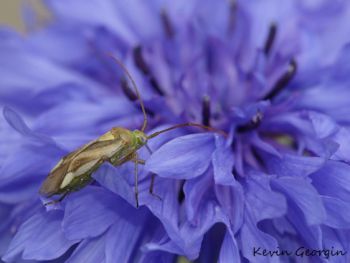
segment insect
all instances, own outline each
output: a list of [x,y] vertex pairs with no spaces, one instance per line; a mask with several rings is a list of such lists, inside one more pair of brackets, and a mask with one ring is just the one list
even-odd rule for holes
[[[147,136],[144,132],[147,126],[147,114],[142,100],[135,82],[126,68],[118,59],[114,59],[124,71],[131,82],[140,103],[141,108],[144,117],[143,124],[141,129],[132,131],[121,127],[115,127],[101,136],[63,157],[51,171],[44,181],[39,191],[42,196],[49,197],[56,195],[61,195],[58,200],[53,200],[45,205],[56,203],[61,201],[70,193],[81,189],[89,184],[93,181],[92,173],[98,169],[104,162],[108,162],[115,166],[119,166],[129,161],[135,162],[135,192],[136,208],[139,204],[138,199],[138,164],[144,164],[145,161],[138,158],[137,150],[144,146],[150,151],[147,145],[147,141],[157,136],[162,133],[178,128],[188,126],[193,126],[225,134],[224,132],[214,128],[195,123],[188,123],[178,124],[152,134]],[[152,175],[150,190],[151,194],[153,187],[154,175]]]

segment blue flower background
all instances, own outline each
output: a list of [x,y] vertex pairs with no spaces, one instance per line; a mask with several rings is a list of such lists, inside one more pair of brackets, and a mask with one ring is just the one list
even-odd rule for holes
[[[284,0],[219,0],[138,1],[134,0],[45,0],[53,19],[43,23],[27,5],[23,10],[28,30],[25,36],[3,26],[0,30],[0,102],[2,110],[0,121],[0,256],[4,262],[222,262],[325,262],[349,262],[350,240],[350,2],[343,0]],[[138,100],[120,67],[111,59],[111,55],[121,60],[128,69],[138,85],[148,116],[147,134],[179,123],[192,122],[201,123],[225,131],[228,136],[191,127],[173,130],[149,141],[152,154],[143,148],[138,151],[147,164],[139,167],[140,208],[136,208],[134,194],[134,164],[130,162],[118,167],[104,164],[93,174],[94,182],[80,191],[71,194],[59,204],[44,207],[45,200],[38,193],[41,184],[51,170],[63,156],[117,126],[133,130],[142,127],[143,117]],[[252,254],[255,247],[271,250],[294,250],[299,247],[348,251],[346,255],[327,258],[323,255],[301,258],[291,257],[265,257]],[[149,191],[151,176],[155,174],[154,196]]]

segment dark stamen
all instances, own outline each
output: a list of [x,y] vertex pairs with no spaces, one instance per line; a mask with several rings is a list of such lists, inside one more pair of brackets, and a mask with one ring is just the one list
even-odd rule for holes
[[134,62],[137,67],[143,74],[148,75],[150,74],[150,70],[143,57],[142,52],[142,48],[139,46],[138,46],[133,49],[133,56]]
[[183,202],[185,198],[185,194],[183,189],[185,181],[183,180],[182,182],[181,180],[180,187],[178,194],[178,201],[180,204],[183,203]]
[[283,89],[286,85],[287,86],[292,79],[295,75],[297,70],[297,64],[295,60],[293,58],[290,62],[290,63],[287,70],[276,83],[269,93],[264,96],[263,100],[270,100],[277,96]]
[[146,107],[145,110],[148,115],[152,117],[156,116],[155,115],[155,113],[151,110]]
[[166,34],[169,38],[172,38],[174,36],[175,32],[169,17],[164,9],[163,11],[162,9],[161,13],[161,17],[163,28]]
[[263,117],[263,115],[260,111],[256,111],[258,112],[256,113],[248,124],[240,125],[242,126],[237,126],[236,130],[238,133],[242,133],[250,131],[255,129],[259,127],[260,124]]
[[210,102],[210,98],[208,96],[204,96],[202,102],[202,124],[206,126],[210,126],[211,111]]
[[135,101],[139,98],[137,96],[129,86],[127,80],[124,78],[122,78],[120,82],[121,82],[122,92],[123,90],[123,92],[130,101]]
[[152,76],[151,78],[150,76],[150,81],[149,79],[151,85],[156,92],[161,96],[164,96],[165,94],[161,88],[157,80]]
[[262,167],[266,166],[264,165],[264,161],[260,155],[259,154],[256,148],[254,147],[252,147],[251,150],[252,153],[258,163],[261,167]]
[[234,31],[236,18],[237,5],[235,0],[230,0],[229,3],[229,13],[228,28],[228,32],[229,34],[233,32]]
[[[232,173],[234,178],[237,180],[239,179],[239,176],[236,165],[232,168]],[[236,152],[237,151],[236,147],[237,145],[237,141],[235,140],[233,140],[230,146],[233,152]]]
[[[121,87],[123,92],[128,99],[133,102],[138,100],[138,98],[136,94],[134,92],[130,87],[128,84],[127,80],[124,78],[123,77],[120,81]],[[145,106],[145,111],[148,115],[152,117],[155,116],[154,112],[146,107]]]
[[272,23],[269,30],[268,36],[265,43],[264,49],[264,53],[267,57],[268,56],[273,45],[276,35],[277,31],[277,27],[275,23]]
[[164,96],[165,94],[163,90],[161,88],[157,81],[152,74],[150,69],[146,62],[145,61],[142,54],[142,49],[140,46],[136,46],[133,51],[133,55],[134,61],[137,67],[145,76],[149,77],[149,79],[150,83],[153,88],[159,95]]

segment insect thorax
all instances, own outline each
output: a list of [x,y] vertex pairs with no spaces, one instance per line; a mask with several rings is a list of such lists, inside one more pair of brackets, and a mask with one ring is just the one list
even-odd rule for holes
[[136,150],[140,148],[146,144],[147,142],[147,137],[145,133],[141,131],[137,130],[133,130],[135,131],[132,131],[133,141],[134,147],[135,145]]
[[112,158],[110,158],[109,162],[114,165],[117,166],[122,164],[133,159],[134,155],[138,149],[139,149],[146,144],[147,140],[147,136],[141,131],[137,130],[131,131],[127,130],[127,134],[124,130],[124,133],[122,137],[124,138],[126,143],[125,144],[120,150],[114,154]]

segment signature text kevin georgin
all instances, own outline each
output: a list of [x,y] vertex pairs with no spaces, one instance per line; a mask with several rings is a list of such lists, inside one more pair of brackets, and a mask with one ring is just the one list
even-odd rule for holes
[[334,247],[328,248],[316,249],[303,247],[299,247],[293,250],[289,250],[281,249],[277,247],[273,250],[267,249],[260,247],[253,247],[253,256],[260,257],[258,256],[269,257],[295,256],[300,257],[323,257],[327,259],[331,257],[341,256],[345,256],[347,253],[347,251],[336,249]]

